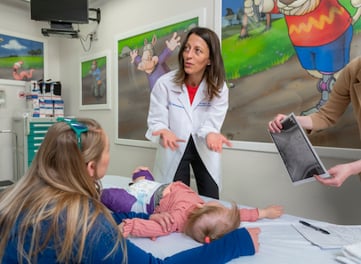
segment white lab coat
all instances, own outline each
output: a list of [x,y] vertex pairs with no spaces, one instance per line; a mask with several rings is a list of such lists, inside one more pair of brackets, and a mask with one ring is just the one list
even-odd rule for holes
[[[162,129],[169,129],[179,138],[188,141],[191,133],[200,157],[220,189],[221,189],[221,156],[219,153],[209,150],[206,144],[206,137],[208,133],[213,132],[219,133],[223,124],[228,107],[228,89],[225,83],[219,97],[214,97],[210,103],[208,100],[206,81],[202,80],[191,106],[187,89],[184,83],[181,87],[173,82],[175,70],[160,77],[156,83],[151,93],[148,117],[148,129],[146,133],[146,138],[153,142],[159,143],[159,136],[153,136],[152,132]],[[175,174],[188,142],[179,142],[180,147],[174,151],[168,148],[166,149],[159,144],[156,155],[153,171],[154,177],[159,181],[168,183],[173,181]]]

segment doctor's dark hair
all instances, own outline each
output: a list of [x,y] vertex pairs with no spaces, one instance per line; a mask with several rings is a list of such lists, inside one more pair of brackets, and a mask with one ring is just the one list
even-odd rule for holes
[[207,65],[203,76],[206,80],[208,88],[208,94],[211,101],[214,96],[218,96],[224,84],[226,78],[225,73],[224,64],[221,52],[220,41],[216,33],[208,28],[200,27],[193,27],[188,33],[186,37],[181,45],[180,50],[178,54],[178,61],[179,67],[175,76],[174,81],[181,86],[184,82],[187,76],[186,72],[184,70],[184,64],[183,53],[186,47],[187,42],[190,36],[193,34],[197,35],[205,41],[208,47],[209,51],[209,55],[210,65]]

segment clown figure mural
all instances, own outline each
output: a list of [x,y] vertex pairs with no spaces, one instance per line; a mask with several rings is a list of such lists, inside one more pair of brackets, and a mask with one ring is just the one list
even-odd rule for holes
[[338,73],[350,60],[350,50],[353,33],[353,25],[358,19],[361,13],[361,0],[351,0],[351,5],[357,9],[356,13],[352,16],[340,2],[336,0],[296,0],[292,1],[278,0],[262,0],[256,2],[260,8],[260,12],[279,14],[283,14],[287,25],[289,37],[294,48],[301,66],[312,76],[318,79],[316,86],[321,95],[317,104],[309,109],[303,110],[302,115],[308,115],[316,111],[327,101]]

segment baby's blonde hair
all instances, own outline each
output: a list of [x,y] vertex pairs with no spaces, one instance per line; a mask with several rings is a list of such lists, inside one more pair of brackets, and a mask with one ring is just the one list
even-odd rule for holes
[[213,240],[217,239],[230,232],[238,228],[240,224],[240,215],[239,210],[236,204],[232,202],[232,208],[227,208],[218,206],[210,205],[205,205],[202,207],[194,209],[190,214],[186,223],[184,233],[200,243],[208,243]]

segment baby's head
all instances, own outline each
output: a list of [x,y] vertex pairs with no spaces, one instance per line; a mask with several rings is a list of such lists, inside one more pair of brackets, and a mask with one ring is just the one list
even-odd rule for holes
[[240,226],[240,215],[239,210],[236,204],[234,203],[231,208],[226,207],[218,202],[209,202],[199,207],[196,207],[190,214],[186,223],[184,233],[200,243],[208,243],[223,236],[224,235],[236,229]]

